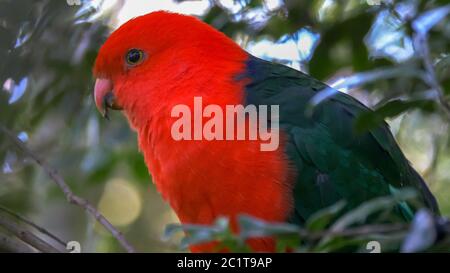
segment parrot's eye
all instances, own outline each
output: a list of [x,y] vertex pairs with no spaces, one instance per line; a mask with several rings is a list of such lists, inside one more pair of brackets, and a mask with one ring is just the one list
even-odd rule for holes
[[136,49],[132,49],[130,50],[129,50],[126,56],[126,61],[128,65],[134,66],[142,62],[144,58],[144,53],[142,50]]

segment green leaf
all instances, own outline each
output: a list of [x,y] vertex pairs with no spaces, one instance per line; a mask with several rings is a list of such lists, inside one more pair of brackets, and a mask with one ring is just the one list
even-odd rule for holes
[[262,237],[278,235],[289,234],[299,234],[299,227],[295,225],[286,223],[270,223],[260,219],[251,216],[245,215],[238,216],[238,221],[240,229],[240,237],[244,239],[255,237]]
[[311,231],[319,231],[324,229],[336,218],[338,214],[342,211],[346,204],[344,201],[340,201],[329,207],[323,209],[315,213],[307,220],[306,224],[306,228]]
[[162,239],[166,241],[173,237],[177,232],[183,232],[187,235],[181,239],[180,247],[183,249],[187,248],[189,245],[210,242],[219,239],[229,238],[229,220],[224,217],[219,217],[213,225],[182,224],[170,224],[166,226],[164,234]]
[[356,119],[354,124],[354,128],[356,132],[361,133],[368,131],[378,126],[383,123],[386,118],[390,117],[394,117],[407,111],[414,109],[420,109],[427,112],[432,112],[435,108],[435,102],[431,100],[411,100],[407,101],[403,100],[392,100],[383,105],[384,106],[379,107],[373,111],[361,113]]
[[357,224],[364,223],[367,219],[370,216],[377,212],[385,210],[391,209],[400,202],[411,199],[415,198],[417,195],[415,190],[409,188],[400,190],[391,196],[380,197],[366,202],[362,204],[356,208],[348,212],[338,219],[330,228],[330,232],[334,232],[341,231],[350,226]]
[[359,248],[367,242],[367,239],[361,238],[346,238],[342,237],[338,236],[340,237],[334,237],[322,243],[320,243],[312,249],[312,252],[349,252]]

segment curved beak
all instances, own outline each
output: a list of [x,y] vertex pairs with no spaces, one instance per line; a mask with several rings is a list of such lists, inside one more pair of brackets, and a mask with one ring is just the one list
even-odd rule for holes
[[113,84],[111,80],[107,79],[97,79],[95,83],[94,94],[94,98],[96,106],[98,110],[105,118],[109,119],[108,112],[109,109],[118,110],[122,110],[122,107],[118,104],[113,92]]

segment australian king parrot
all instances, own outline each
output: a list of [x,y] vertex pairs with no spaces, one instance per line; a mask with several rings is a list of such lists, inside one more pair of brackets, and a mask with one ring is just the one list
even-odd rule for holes
[[[306,74],[283,65],[263,60],[249,54],[230,38],[195,17],[160,11],[131,19],[113,32],[100,49],[92,72],[96,79],[94,95],[96,106],[103,115],[107,115],[109,109],[122,109],[132,129],[136,131],[140,150],[157,189],[173,209],[182,223],[197,224],[211,224],[219,216],[229,217],[234,231],[238,233],[237,215],[246,214],[271,222],[286,222],[302,225],[312,214],[341,200],[351,209],[370,199],[391,194],[395,191],[408,187],[417,191],[418,205],[438,214],[438,204],[421,176],[413,169],[396,142],[387,124],[383,123],[366,132],[356,134],[353,121],[361,114],[371,110],[349,95],[337,92],[311,109],[311,100],[320,92],[330,87]],[[258,130],[266,120],[267,132],[278,132],[279,139],[270,148],[262,149],[268,140],[263,134],[250,139],[250,128],[242,139],[236,137],[238,129],[256,122],[249,116],[255,108],[262,117],[253,128]],[[274,243],[272,238],[263,238],[248,241],[254,251],[274,251]],[[395,212],[400,220],[409,221],[417,207],[407,203],[399,204]],[[236,114],[244,107],[244,119],[229,126],[228,106],[242,106]],[[191,246],[192,251],[214,251],[214,243]],[[270,114],[272,109],[277,109],[275,115]]]

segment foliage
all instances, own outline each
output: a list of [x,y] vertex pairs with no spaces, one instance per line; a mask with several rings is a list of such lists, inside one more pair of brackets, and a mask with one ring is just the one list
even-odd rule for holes
[[[212,242],[217,242],[217,250],[225,250],[233,252],[246,252],[251,251],[245,243],[249,239],[269,237],[275,238],[277,251],[284,252],[288,249],[293,252],[366,252],[425,252],[450,252],[450,221],[435,216],[426,210],[422,210],[417,213],[411,225],[392,222],[388,216],[398,202],[412,199],[416,196],[413,191],[405,190],[389,197],[383,197],[368,201],[351,211],[341,214],[344,203],[339,202],[318,212],[307,221],[304,227],[286,223],[269,223],[253,217],[242,215],[238,217],[239,234],[235,234],[231,232],[228,218],[219,218],[213,226],[171,224],[166,228],[165,237],[169,238],[179,231],[183,231],[186,235],[181,241],[180,247],[185,248],[190,245]],[[366,219],[376,217],[376,224],[368,224]],[[370,246],[377,245],[376,251]]]

